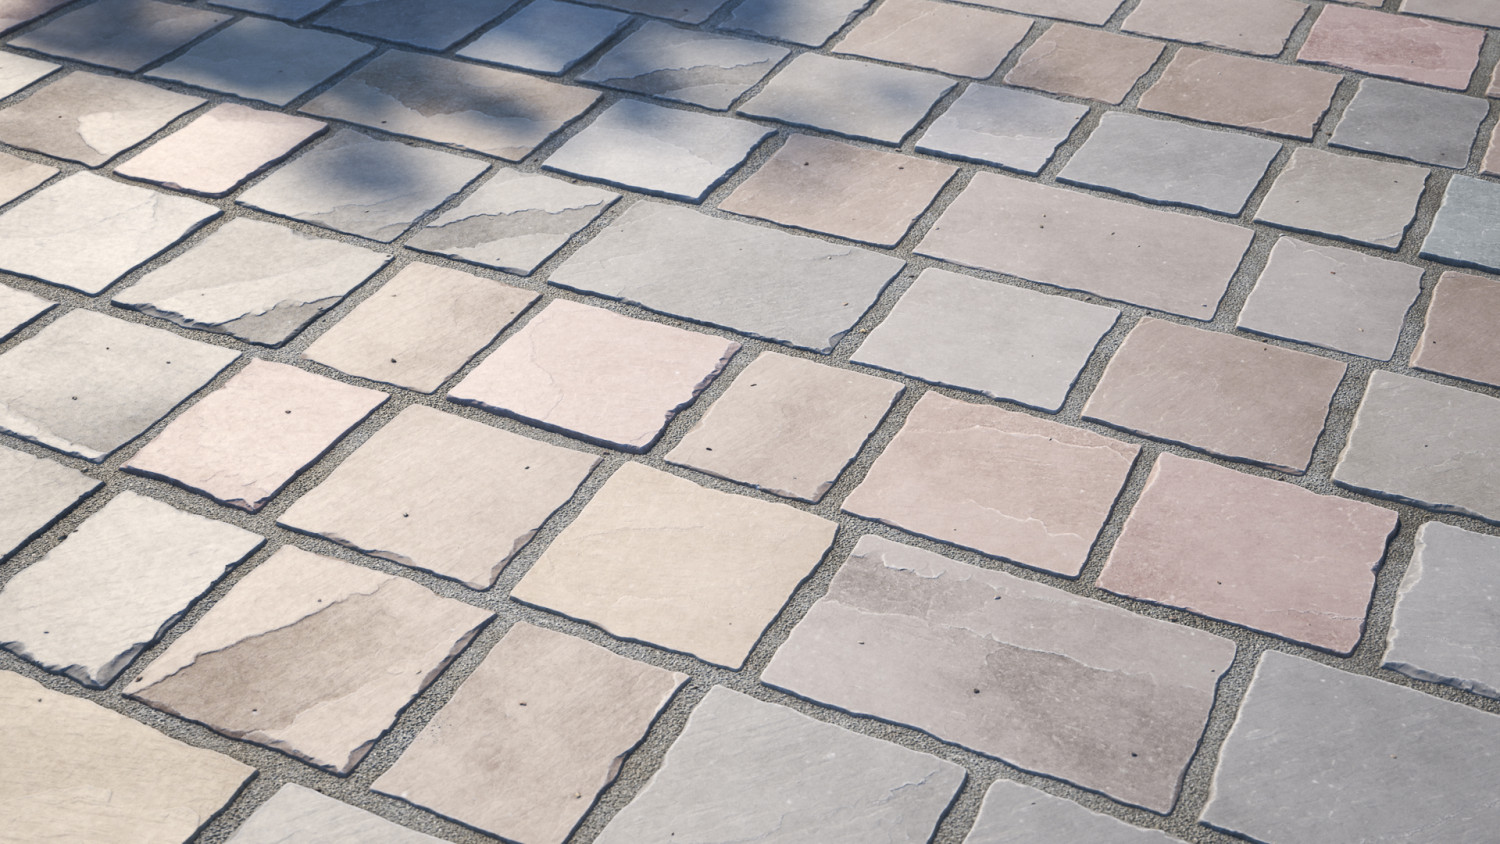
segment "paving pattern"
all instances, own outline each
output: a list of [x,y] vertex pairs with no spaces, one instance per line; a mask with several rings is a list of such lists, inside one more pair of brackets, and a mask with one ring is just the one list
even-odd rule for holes
[[0,0],[0,819],[0,841],[313,842],[1111,844],[1488,841],[1500,823],[1500,107],[1500,10],[1479,0]]

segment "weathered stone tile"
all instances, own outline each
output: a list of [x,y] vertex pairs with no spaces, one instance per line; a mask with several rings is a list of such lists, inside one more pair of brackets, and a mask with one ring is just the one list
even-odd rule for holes
[[182,338],[168,332],[134,324],[82,309],[68,312],[0,357],[0,430],[97,463],[145,431],[239,357],[235,351]]
[[422,263],[410,263],[308,347],[301,356],[354,375],[430,394],[484,348],[538,297],[535,293],[451,269]]
[[5,810],[7,836],[19,841],[129,841],[141,844],[176,844],[194,837],[199,828],[228,804],[256,770],[223,755],[184,744],[130,718],[86,700],[55,692],[19,674],[0,670],[0,706],[7,714],[0,722],[0,747],[6,748],[7,763],[0,767],[0,804]]
[[1089,109],[1084,106],[998,86],[971,85],[932,124],[917,142],[917,151],[991,164],[1007,169],[1034,175],[1042,170]]
[[312,138],[325,132],[326,124],[305,118],[228,103],[214,107],[180,130],[157,142],[114,169],[116,175],[163,185],[173,189],[212,196],[222,196],[277,163]]
[[283,226],[246,218],[235,218],[167,265],[152,271],[111,299],[113,304],[155,316],[186,327],[230,335],[259,345],[280,346],[387,264],[391,256],[334,240],[301,234]]
[[963,844],[1074,844],[1086,841],[1092,844],[1176,844],[1177,840],[1159,831],[1140,829],[1110,816],[1097,813],[1083,806],[1011,780],[999,779],[986,792],[979,815]]
[[1210,321],[1253,236],[1248,228],[1186,215],[1140,207],[1069,190],[981,172],[940,217],[916,248],[918,253],[954,263],[1009,274],[1035,282],[1082,291],[1196,319]]
[[1455,174],[1449,182],[1441,205],[1421,249],[1421,257],[1461,266],[1474,267],[1500,273],[1500,239],[1495,238],[1495,226],[1500,223],[1500,185],[1493,182]]
[[379,140],[348,130],[338,130],[318,146],[244,192],[237,202],[269,213],[384,242],[395,240],[420,218],[452,197],[487,169],[485,164],[475,160],[393,141]]
[[202,99],[167,91],[136,81],[76,71],[39,90],[18,103],[0,111],[0,140],[10,145],[97,167],[150,137],[173,120],[204,103]]
[[1484,839],[1500,820],[1500,811],[1493,797],[1497,783],[1493,759],[1500,755],[1500,717],[1415,691],[1271,650],[1264,655],[1220,755],[1202,823],[1256,840],[1304,844],[1379,840],[1454,841]]
[[594,0],[595,4],[625,11],[670,19],[691,24],[702,23],[723,5],[726,0]]
[[508,560],[529,541],[547,518],[569,500],[600,457],[555,446],[416,404],[406,409],[346,459],[322,483],[295,502],[277,521],[285,527],[320,536],[375,556],[456,579],[475,589],[489,589]]
[[407,828],[294,783],[287,783],[253,813],[228,839],[227,844],[292,844],[315,841],[319,844],[442,844],[441,840]]
[[873,519],[925,536],[1069,577],[1078,576],[1140,449],[1090,432],[991,406],[966,404],[930,391],[922,396],[901,429],[843,505],[845,512]]
[[447,395],[451,401],[469,404],[629,452],[644,452],[657,440],[670,420],[708,385],[741,345],[720,337],[630,318],[599,308],[559,299],[555,300],[492,353]]
[[774,494],[814,502],[819,501],[853,459],[904,389],[899,383],[767,351],[750,364],[681,442],[665,456],[666,461],[757,487]]
[[1500,337],[1493,328],[1500,323],[1500,282],[1471,275],[1448,271],[1437,283],[1427,314],[1423,335],[1411,360],[1412,367],[1494,386],[1500,386]]
[[552,543],[512,591],[512,598],[596,625],[612,635],[694,655],[707,662],[738,669],[799,584],[811,573],[833,542],[837,524],[791,507],[713,490],[633,461],[616,471],[571,524]]
[[7,204],[40,185],[59,172],[57,168],[31,161],[6,153],[0,153],[0,205]]
[[[1500,123],[1491,134],[1489,145],[1480,167],[1481,174],[1500,177]],[[1500,95],[1491,91],[1490,96]],[[1499,64],[1496,69],[1500,69]]]
[[1479,60],[1479,52],[1485,37],[1483,30],[1371,10],[1327,6],[1320,13],[1297,56],[1299,61],[1331,65],[1371,74],[1456,90],[1465,90]]
[[1163,113],[1195,120],[1310,140],[1328,109],[1341,77],[1333,73],[1183,47],[1176,53],[1159,79],[1140,97],[1139,106],[1141,110]]
[[618,813],[595,840],[600,844],[626,844],[682,838],[699,841],[754,841],[776,844],[811,841],[823,844],[860,844],[871,841],[913,844],[927,842],[966,775],[962,768],[944,760],[807,717],[792,710],[715,685],[688,718],[684,731],[668,750],[660,768],[633,801]]
[[1398,249],[1414,217],[1429,174],[1425,168],[1353,157],[1312,148],[1298,148],[1279,175],[1254,216],[1256,221],[1283,228],[1361,243],[1393,251]]
[[0,447],[0,488],[6,491],[5,507],[0,510],[0,560],[3,560],[50,526],[103,484],[86,476],[76,470],[8,448]]
[[1239,316],[1238,328],[1381,360],[1389,360],[1394,352],[1408,311],[1421,290],[1422,268],[1372,257],[1346,249],[1304,243],[1290,238],[1279,238],[1266,265]]
[[[0,97],[7,97],[20,91],[37,81],[50,75],[59,69],[60,65],[54,63],[12,53],[0,54]],[[4,10],[0,6],[0,28],[5,26]]]
[[0,342],[8,339],[21,329],[54,307],[56,303],[36,295],[0,285]]
[[1418,531],[1414,553],[1398,592],[1382,666],[1420,680],[1448,685],[1491,698],[1500,698],[1500,621],[1492,610],[1500,595],[1500,538],[1467,531],[1437,522],[1428,522]]
[[939,99],[956,84],[952,80],[934,74],[891,67],[850,59],[838,59],[815,53],[803,53],[780,70],[763,89],[738,109],[740,113],[896,146],[921,122]]
[[864,18],[836,47],[837,52],[928,68],[951,74],[983,79],[989,77],[1030,30],[1031,20],[1017,16],[996,14],[981,9],[927,0],[895,0],[883,4],[871,15]]
[[1354,98],[1347,107],[1329,142],[1332,146],[1384,154],[1430,164],[1462,169],[1466,166],[1481,123],[1489,112],[1489,102],[1484,99],[1378,79],[1363,79]]
[[1057,176],[1059,181],[1094,187],[1157,203],[1190,206],[1233,216],[1240,213],[1282,145],[1276,142],[1235,133],[1209,130],[1173,122],[1122,113],[1108,113]]
[[718,27],[722,29],[752,33],[779,40],[815,47],[821,46],[869,4],[870,0],[745,0],[734,7]]
[[592,67],[579,75],[578,80],[724,111],[739,97],[768,74],[789,52],[786,48],[743,39],[678,28],[663,22],[650,21],[611,49]]
[[1492,27],[1500,27],[1500,8],[1482,0],[1402,0],[1401,11],[1405,13],[1442,18],[1454,21]]
[[283,106],[330,78],[373,50],[369,45],[331,33],[295,27],[276,21],[253,18],[245,18],[218,32],[180,56],[148,73],[149,77],[168,80]]
[[198,722],[222,734],[277,749],[309,763],[343,775],[352,770],[399,715],[493,617],[491,613],[432,593],[408,580],[285,546],[251,571],[123,690],[125,694],[157,709]]
[[211,0],[211,4],[216,6],[247,11],[278,18],[290,20],[299,20],[325,8],[335,0]]
[[1461,513],[1500,523],[1500,400],[1463,389],[1378,370],[1373,372],[1346,445],[1332,478],[1345,487],[1418,504],[1429,509]]
[[1120,103],[1161,54],[1163,47],[1159,42],[1066,24],[1055,24],[1031,45],[1003,79],[1007,84],[1115,104]]
[[1062,19],[1097,25],[1106,23],[1121,4],[1123,0],[973,0],[973,5],[985,6],[1032,15]]
[[979,568],[873,536],[865,536],[839,570],[826,593],[795,628],[762,674],[763,682],[838,708],[908,725],[1028,770],[1060,778],[1127,803],[1166,813],[1175,802],[1185,768],[1195,752],[1213,703],[1217,681],[1233,660],[1234,643],[1216,636],[1143,616],[996,571]]
[[72,0],[0,0],[0,33],[7,32],[66,4]]
[[622,13],[555,0],[535,0],[458,52],[459,56],[479,61],[511,66],[552,75],[562,74],[581,61],[628,23],[632,17]]
[[296,475],[324,454],[333,444],[388,398],[385,393],[345,384],[285,365],[256,359],[219,388],[175,419],[123,467],[135,473],[160,478],[234,507],[254,512],[262,507]]
[[721,210],[885,247],[896,246],[955,173],[957,168],[896,153],[867,149],[840,142],[796,133],[753,174],[720,203]]
[[562,844],[601,791],[613,781],[623,760],[689,676],[636,662],[577,638],[524,623],[515,624],[414,740],[393,767],[379,777],[371,787],[492,834],[528,844]]
[[1142,0],[1121,25],[1125,31],[1194,44],[1199,44],[1267,56],[1280,54],[1293,30],[1307,11],[1307,4],[1293,0]]
[[513,7],[518,0],[445,0],[440,12],[431,7],[427,0],[345,0],[312,21],[317,25],[432,50],[445,50]]
[[232,17],[197,8],[147,0],[101,0],[65,13],[11,40],[10,46],[130,72],[137,71],[185,45]]
[[725,180],[773,130],[747,121],[668,108],[636,100],[618,100],[578,134],[566,142],[545,161],[546,169],[691,202],[699,202],[715,187]]
[[546,139],[587,110],[600,96],[597,92],[562,85],[515,72],[404,51],[390,51],[372,61],[302,107],[302,112],[352,122],[385,131],[464,148],[512,161],[521,160]]
[[262,537],[228,524],[188,513],[125,490],[88,518],[42,559],[15,574],[0,593],[0,645],[50,671],[61,673],[88,687],[103,688],[111,682],[229,570],[265,543]]

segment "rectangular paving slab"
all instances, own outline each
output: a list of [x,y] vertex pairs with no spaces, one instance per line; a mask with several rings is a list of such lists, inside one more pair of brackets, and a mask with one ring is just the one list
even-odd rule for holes
[[1140,829],[1117,819],[1012,780],[998,779],[986,791],[979,816],[963,844],[1074,844],[1087,841],[1091,844],[1174,844],[1179,841],[1159,831]]
[[775,68],[790,53],[786,48],[738,38],[683,29],[662,22],[650,21],[615,45],[576,79],[581,81],[723,111]]
[[1427,522],[1418,531],[1413,554],[1398,591],[1382,666],[1417,679],[1451,686],[1500,700],[1500,619],[1492,610],[1500,595],[1500,537],[1480,534],[1437,522]]
[[3,0],[0,4],[0,33],[8,32],[27,22],[42,16],[66,4],[72,0]]
[[[61,66],[51,62],[12,53],[0,54],[0,96],[8,97],[59,70]],[[0,17],[0,26],[3,26],[4,18]],[[5,13],[0,9],[0,15]]]
[[518,0],[445,0],[438,14],[425,0],[345,0],[313,21],[316,25],[410,45],[430,50],[445,50],[513,7]]
[[213,5],[225,8],[238,9],[287,20],[299,20],[332,4],[336,0],[214,0]]
[[6,490],[5,508],[0,509],[0,560],[4,560],[57,521],[85,498],[100,488],[103,484],[69,467],[8,448],[0,447],[0,489]]
[[305,118],[224,102],[207,111],[183,128],[154,144],[115,168],[116,175],[210,196],[222,196],[281,160],[308,141],[324,132],[327,124]]
[[726,18],[719,23],[718,28],[761,35],[765,37],[819,48],[854,17],[870,4],[870,0],[744,0],[733,7]]
[[1098,25],[1105,24],[1121,4],[1123,0],[975,0],[974,5],[986,6],[1031,15],[1056,18]]
[[246,17],[194,46],[184,54],[149,72],[148,76],[284,106],[338,73],[373,50],[370,45],[330,33],[295,27],[276,21]]
[[287,783],[250,815],[227,840],[227,844],[291,844],[295,842],[316,841],[322,844],[441,844],[441,840],[397,824],[294,783]]
[[683,23],[694,24],[703,23],[720,7],[725,4],[725,0],[594,0],[595,4],[625,11],[672,19]]
[[1449,182],[1441,205],[1421,248],[1420,256],[1454,265],[1479,268],[1493,273],[1500,272],[1500,240],[1494,237],[1495,226],[1500,225],[1500,183],[1455,174]]
[[80,71],[63,77],[0,112],[0,142],[94,167],[101,166],[118,154],[142,142],[180,116],[200,106],[204,100],[134,81]]
[[534,0],[458,52],[458,56],[484,62],[511,66],[551,75],[561,75],[580,62],[632,20],[630,16],[618,12],[554,0]]
[[0,342],[7,340],[18,331],[55,307],[57,303],[31,293],[0,285]]
[[929,127],[916,143],[916,150],[930,154],[991,164],[1006,169],[1034,175],[1041,171],[1087,112],[1088,107],[1003,87],[975,84],[968,87]]
[[1018,16],[994,14],[983,10],[930,0],[888,0],[861,21],[835,48],[836,52],[926,68],[956,75],[982,79],[991,76],[1010,52],[1029,32],[1032,21]]
[[760,117],[895,146],[921,122],[936,103],[956,83],[939,75],[849,59],[839,59],[815,53],[802,53],[785,66],[756,94],[739,108],[741,115]]
[[1054,24],[1024,52],[1004,78],[1005,84],[1113,104],[1120,104],[1142,76],[1151,69],[1164,48],[1160,42],[1067,24]]
[[1254,220],[1279,227],[1364,244],[1392,251],[1397,251],[1413,220],[1430,171],[1421,167],[1354,157],[1312,148],[1298,148],[1277,178],[1256,212]]
[[1483,0],[1402,0],[1400,10],[1404,13],[1442,18],[1454,21],[1500,28],[1500,9]]
[[231,19],[230,15],[152,0],[102,0],[66,12],[11,40],[9,45],[50,55],[103,66],[130,73],[137,71],[184,46],[215,27]]
[[1363,79],[1329,141],[1330,146],[1371,152],[1458,169],[1466,167],[1481,123],[1489,113],[1489,102],[1484,99],[1378,79]]
[[1341,77],[1333,73],[1190,48],[1179,49],[1158,80],[1139,99],[1139,109],[1201,121],[1310,140],[1330,106]]
[[1412,367],[1494,386],[1500,386],[1500,336],[1493,327],[1500,324],[1500,282],[1478,276],[1447,271],[1438,281],[1427,314],[1423,333],[1411,361]]
[[0,205],[7,204],[32,190],[48,180],[59,172],[58,168],[25,159],[6,153],[0,153]]
[[1480,58],[1479,52],[1485,38],[1484,30],[1378,11],[1326,5],[1297,54],[1298,61],[1326,64],[1380,76],[1456,90],[1465,90]]
[[1293,0],[1142,0],[1122,23],[1122,30],[1150,36],[1267,56],[1280,55],[1293,30],[1307,12],[1307,4]]

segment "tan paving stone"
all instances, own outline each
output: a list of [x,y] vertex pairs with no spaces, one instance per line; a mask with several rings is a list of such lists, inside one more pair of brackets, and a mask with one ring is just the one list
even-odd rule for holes
[[320,844],[441,844],[442,840],[393,823],[378,816],[346,804],[295,783],[287,783],[257,809],[228,839],[227,844],[293,844],[316,841]]
[[71,0],[0,0],[0,33],[6,32],[71,2]]
[[316,25],[415,46],[431,50],[445,50],[516,5],[518,0],[445,0],[439,12],[425,0],[345,0],[313,21]]
[[1484,0],[1402,0],[1400,11],[1409,14],[1430,16],[1463,23],[1468,23],[1491,27],[1500,27],[1500,8]]
[[0,509],[0,560],[3,560],[54,523],[84,499],[102,486],[102,482],[92,479],[73,469],[8,448],[0,447],[0,489],[6,490],[5,508]]
[[1500,336],[1494,328],[1500,324],[1500,281],[1457,272],[1445,272],[1437,284],[1427,314],[1423,335],[1411,359],[1412,367],[1494,386],[1500,386]]
[[1066,24],[1055,24],[1030,46],[1004,78],[1006,84],[1114,104],[1122,102],[1138,80],[1150,69],[1164,48],[1159,42]]
[[1255,213],[1255,220],[1282,228],[1362,243],[1393,251],[1397,250],[1415,217],[1430,172],[1424,168],[1339,154],[1313,148],[1297,148]]
[[1330,105],[1341,76],[1333,73],[1183,47],[1176,53],[1159,80],[1140,97],[1139,108],[1200,121],[1237,127],[1310,140]]
[[1032,15],[1056,18],[1097,25],[1106,23],[1121,4],[1123,0],[973,0],[973,5],[985,6]]
[[1381,666],[1423,681],[1447,685],[1500,700],[1500,620],[1492,610],[1500,595],[1500,537],[1481,534],[1437,522],[1426,522],[1418,531],[1412,557],[1399,588]]
[[325,132],[326,124],[305,118],[252,108],[234,103],[224,103],[214,107],[180,130],[152,145],[114,169],[117,175],[158,184],[171,188],[211,196],[222,196],[277,163],[309,140]]
[[[61,66],[54,63],[12,53],[0,54],[0,97],[8,97],[57,71]],[[5,27],[5,9],[0,5],[0,28]]]
[[40,185],[59,172],[57,168],[31,161],[6,153],[0,153],[0,205],[7,204]]
[[168,80],[284,107],[370,53],[374,48],[367,44],[327,32],[295,27],[280,22],[254,18],[245,18],[215,33],[180,56],[149,72],[148,77]]
[[0,285],[0,341],[7,340],[19,330],[56,306],[55,302],[30,293]]
[[854,59],[841,59],[815,53],[802,53],[785,66],[754,96],[737,109],[745,116],[764,118],[895,146],[922,121],[942,96],[955,86],[952,80],[927,72],[887,66]]
[[888,0],[867,16],[834,48],[836,52],[927,68],[956,75],[982,79],[991,76],[1010,52],[1030,32],[1031,20],[1016,16],[995,14],[975,8],[930,0]]
[[1483,30],[1372,10],[1327,6],[1320,14],[1297,56],[1299,61],[1323,64],[1455,90],[1465,90],[1479,60],[1479,52],[1486,36]]
[[9,45],[46,54],[130,72],[134,72],[178,49],[232,17],[198,8],[148,0],[102,0],[69,11],[11,40]]
[[[1500,176],[1500,124],[1498,124],[1493,132],[1480,168],[1483,175]],[[1498,92],[1491,92],[1489,96],[1496,96]]]
[[18,103],[0,111],[0,142],[96,167],[151,136],[173,120],[204,103],[202,99],[168,91],[136,81],[76,71],[43,88]]
[[1123,30],[1144,35],[1268,56],[1280,55],[1293,30],[1307,12],[1307,4],[1293,0],[1142,0],[1121,25]]
[[745,39],[679,28],[663,22],[649,21],[611,48],[591,67],[577,77],[581,81],[718,110],[728,109],[732,103],[767,75],[789,52],[786,48]]

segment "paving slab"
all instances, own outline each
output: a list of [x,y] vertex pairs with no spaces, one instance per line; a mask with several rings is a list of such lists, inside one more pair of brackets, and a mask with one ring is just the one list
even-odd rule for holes
[[347,775],[400,714],[493,617],[491,613],[435,594],[411,581],[285,546],[245,575],[197,623],[178,638],[123,689],[126,695],[170,714],[195,721],[225,735],[277,749],[320,768]]
[[1035,176],[1049,163],[1057,148],[1065,141],[1089,109],[1085,106],[1002,87],[976,84],[970,86],[929,127],[915,144],[918,151],[941,156],[980,162]]
[[961,265],[1003,273],[1038,283],[1078,290],[1200,320],[1210,320],[1253,237],[1250,229],[1203,218],[1135,206],[1069,190],[988,173],[978,173],[938,220],[916,248],[917,253]]
[[725,19],[718,24],[721,29],[751,33],[782,41],[790,42],[812,47],[820,47],[856,15],[868,6],[871,0],[745,0],[733,8]]
[[212,0],[211,5],[227,8],[248,11],[277,18],[289,20],[300,20],[331,5],[336,0]]
[[1190,48],[1178,50],[1158,80],[1140,96],[1139,107],[1144,111],[1163,113],[1199,121],[1310,140],[1329,108],[1341,77],[1333,73]]
[[1479,52],[1485,38],[1483,30],[1372,10],[1327,6],[1319,15],[1297,55],[1298,61],[1325,64],[1370,74],[1460,91],[1466,89],[1480,58]]
[[31,161],[6,153],[0,153],[0,205],[6,204],[20,197],[48,180],[59,172],[57,168]]
[[695,709],[654,776],[632,802],[613,818],[596,839],[599,844],[629,844],[680,837],[692,841],[753,841],[775,844],[816,841],[826,844],[859,844],[870,841],[915,844],[927,842],[965,777],[964,769],[947,761],[820,721],[715,685]]
[[[61,66],[54,63],[12,53],[4,53],[0,58],[0,97],[8,97],[57,71]],[[4,9],[0,6],[0,28],[4,27],[6,19]]]
[[1256,840],[1305,844],[1339,844],[1373,840],[1454,841],[1483,838],[1500,820],[1500,810],[1493,796],[1500,783],[1500,717],[1405,688],[1274,651],[1263,654],[1239,714],[1220,753],[1203,823]]
[[55,302],[30,293],[0,285],[0,343],[8,339],[21,329],[56,306]]
[[251,814],[227,840],[227,844],[393,844],[441,844],[441,840],[407,828],[294,783],[287,783]]
[[1031,15],[1055,18],[1097,25],[1105,24],[1124,0],[974,0],[973,5],[984,6]]
[[103,483],[63,465],[0,446],[0,489],[6,489],[5,507],[0,512],[0,560],[4,560],[57,521],[85,498],[99,489]]
[[245,18],[214,34],[185,53],[148,73],[148,77],[167,80],[281,106],[285,106],[375,49],[367,44],[327,32],[295,27],[276,21],[253,18]]
[[1030,32],[1031,20],[1018,16],[995,14],[982,9],[928,0],[888,0],[867,16],[836,46],[835,52],[926,68],[960,76],[982,79],[990,77],[1014,48]]
[[505,65],[552,75],[561,75],[580,62],[632,20],[628,14],[555,0],[534,0],[520,10],[459,51],[458,56],[484,62]]
[[629,209],[552,273],[550,284],[620,300],[666,314],[825,354],[851,329],[905,264],[898,258],[730,220],[718,219],[686,209],[642,201]]
[[1240,313],[1237,324],[1242,329],[1385,361],[1392,358],[1407,314],[1421,290],[1422,269],[1408,264],[1381,259],[1347,249],[1306,243],[1285,237],[1278,239],[1255,286]]
[[179,337],[169,332],[130,323],[82,309],[65,314],[0,357],[0,430],[97,463],[147,430],[239,357],[236,351]]
[[12,577],[0,593],[0,644],[24,659],[95,689],[108,686],[225,574],[266,542],[261,536],[226,523],[188,513],[129,491],[123,491],[72,531],[62,543]]
[[1454,21],[1492,27],[1500,27],[1500,9],[1483,0],[1403,0],[1400,9],[1403,13],[1436,17]]
[[1377,153],[1440,166],[1462,169],[1467,165],[1480,125],[1489,112],[1489,102],[1484,99],[1378,79],[1363,79],[1354,98],[1347,107],[1329,142],[1330,146]]
[[205,100],[156,88],[140,82],[79,71],[63,77],[0,112],[0,141],[13,146],[97,168],[122,152],[142,142],[180,116],[202,105]]
[[671,19],[687,24],[699,24],[705,21],[724,4],[726,0],[593,0],[594,4],[624,11]]
[[6,748],[7,764],[0,767],[0,803],[6,818],[7,835],[17,840],[130,841],[139,844],[177,844],[190,838],[231,801],[256,770],[213,751],[192,747],[95,703],[50,690],[19,674],[0,670],[0,705],[8,715],[0,721],[0,747]]
[[811,502],[818,502],[852,461],[905,388],[900,383],[766,351],[752,362],[664,460],[742,483],[779,495]]
[[1055,422],[991,406],[967,404],[930,391],[922,396],[896,435],[843,505],[844,512],[872,519],[921,535],[1068,577],[1078,576],[1139,452],[1138,447]]
[[1412,367],[1494,386],[1500,386],[1500,337],[1493,328],[1500,323],[1500,281],[1449,271],[1438,280],[1428,311],[1422,336],[1411,360]]
[[1230,665],[1236,648],[1229,640],[1127,611],[997,571],[983,569],[877,537],[866,535],[761,675],[764,683],[841,709],[907,725],[1029,771],[1057,777],[1123,802],[1166,814],[1176,801],[1183,773],[1196,750],[1213,703],[1217,681]]
[[[1497,124],[1496,129],[1492,132],[1487,150],[1480,166],[1480,172],[1485,175],[1494,176],[1500,176],[1500,124]],[[1497,94],[1491,93],[1491,97]]]
[[1073,844],[1084,840],[1095,844],[1174,844],[1177,840],[1159,831],[1140,829],[1110,816],[1095,812],[1080,805],[1014,781],[1001,779],[994,782],[986,792],[978,818],[963,844]]
[[100,0],[58,16],[12,39],[11,46],[133,73],[166,56],[230,19],[231,15],[151,0]]
[[1295,150],[1256,212],[1254,220],[1277,227],[1355,242],[1393,251],[1398,249],[1417,212],[1417,207],[1430,172],[1425,168],[1355,157],[1307,147]]
[[790,51],[783,47],[733,37],[683,29],[659,21],[649,21],[610,49],[591,67],[576,78],[581,81],[723,111],[767,75]]
[[72,1],[73,0],[0,0],[0,33],[5,33],[52,11]]
[[455,579],[477,590],[491,587],[505,564],[528,542],[549,516],[568,501],[601,458],[595,455],[562,448],[416,404],[403,411],[341,463],[327,479],[299,499],[277,520],[282,526],[323,537],[371,555]]
[[837,524],[786,505],[713,490],[636,462],[627,462],[609,478],[572,523],[553,542],[510,593],[516,600],[593,624],[611,635],[690,654],[710,663],[738,670],[766,629],[834,542]]
[[421,263],[409,264],[306,348],[302,357],[356,376],[431,394],[499,335],[523,311],[538,298],[535,293],[448,268]]
[[689,676],[634,661],[568,635],[517,622],[405,750],[400,759],[371,785],[376,791],[395,796],[475,828],[525,844],[562,844],[597,797],[615,778],[623,759],[641,740],[653,722]]
[[445,50],[513,7],[518,0],[445,0],[440,14],[435,14],[426,0],[345,0],[313,20],[316,25],[437,51]]
[[1307,11],[1307,4],[1293,0],[1142,0],[1123,22],[1122,30],[1143,35],[1267,56],[1276,56],[1282,52],[1290,35]]
[[763,118],[895,146],[925,118],[937,101],[955,85],[954,81],[934,74],[849,59],[841,59],[814,53],[803,53],[784,66],[759,92],[737,109],[743,115]]
[[1449,182],[1441,205],[1421,248],[1420,256],[1450,264],[1500,272],[1500,241],[1493,236],[1500,221],[1500,183],[1455,174]]
[[1418,531],[1413,555],[1399,588],[1382,666],[1420,680],[1447,685],[1492,698],[1500,698],[1500,621],[1493,612],[1494,603],[1500,599],[1500,537],[1484,535],[1437,522],[1428,522]]
[[212,108],[181,129],[154,144],[115,168],[114,173],[123,177],[159,184],[172,189],[211,196],[223,196],[280,161],[307,142],[325,131],[326,124],[305,118],[224,102]]
[[391,256],[335,240],[303,234],[277,224],[236,217],[178,257],[112,297],[112,304],[155,316],[189,328],[230,335],[255,344],[275,347],[285,343],[390,262]]
[[1159,42],[1067,24],[1054,24],[1026,50],[1004,78],[1006,84],[1114,104],[1122,102],[1138,80],[1149,71],[1163,50],[1163,45]]

